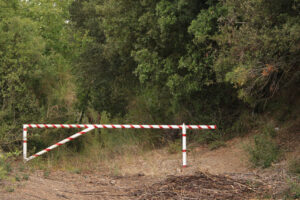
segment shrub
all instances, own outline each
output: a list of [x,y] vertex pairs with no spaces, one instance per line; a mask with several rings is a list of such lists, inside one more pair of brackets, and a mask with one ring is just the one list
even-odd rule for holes
[[285,193],[284,195],[285,199],[299,199],[300,197],[300,185],[299,180],[297,181],[298,180],[291,182],[290,181],[288,189],[283,193]]
[[297,174],[300,174],[300,158],[299,158],[292,160],[289,164],[289,172]]
[[243,136],[249,132],[249,131],[253,129],[253,127],[257,126],[257,116],[255,116],[248,111],[244,111],[239,117],[233,124],[232,127],[226,132],[231,132],[230,136],[229,138],[233,137],[237,135],[238,136]]
[[280,151],[278,146],[272,139],[268,134],[262,134],[254,136],[254,144],[253,146],[249,146],[248,149],[250,156],[250,161],[254,166],[259,167],[259,166],[265,168],[270,167],[273,162],[278,160]]
[[10,163],[7,161],[7,157],[5,155],[0,153],[0,180],[1,180],[5,179],[9,172],[11,172],[11,168]]
[[221,140],[216,140],[218,141],[213,141],[210,145],[209,143],[209,148],[210,150],[214,150],[220,148],[221,147],[225,147],[226,146],[225,142]]
[[221,135],[221,134],[216,131],[212,132],[213,131],[202,131],[204,132],[194,134],[190,134],[190,137],[188,137],[189,140],[194,141],[197,143],[202,144],[209,144],[215,141],[216,141],[220,140],[222,136]]
[[170,142],[167,149],[170,154],[174,154],[180,152],[182,148],[181,144],[181,140],[179,139],[177,140],[173,141],[175,142]]
[[275,129],[275,125],[271,122],[267,123],[264,127],[263,125],[261,132],[266,135],[270,136],[271,138],[275,138],[277,135],[277,133]]

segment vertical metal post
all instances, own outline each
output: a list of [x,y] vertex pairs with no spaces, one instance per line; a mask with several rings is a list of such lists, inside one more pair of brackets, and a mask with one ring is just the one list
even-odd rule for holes
[[182,154],[183,158],[182,156],[183,160],[182,159],[183,163],[183,167],[186,167],[187,165],[187,154],[186,149],[187,151],[186,146],[186,127],[184,123],[183,122],[182,131]]
[[27,125],[23,125],[23,155],[24,163],[27,159]]

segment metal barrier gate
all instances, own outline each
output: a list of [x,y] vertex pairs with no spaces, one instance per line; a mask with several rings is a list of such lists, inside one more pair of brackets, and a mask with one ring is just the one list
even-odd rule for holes
[[[180,125],[134,125],[106,124],[23,124],[23,157],[25,162],[33,159],[41,155],[50,151],[55,148],[64,144],[94,129],[104,128],[111,129],[117,129],[115,128],[124,129],[182,129],[182,166],[185,167],[187,166],[187,158],[186,129],[216,129],[216,125],[184,125],[186,124]],[[84,130],[80,131],[61,141],[54,144],[43,150],[38,152],[31,156],[27,157],[27,133],[29,128],[84,128]]]

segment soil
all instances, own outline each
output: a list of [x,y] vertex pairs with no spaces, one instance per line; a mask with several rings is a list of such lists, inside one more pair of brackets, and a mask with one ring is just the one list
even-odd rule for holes
[[155,150],[142,155],[117,159],[111,166],[114,169],[99,167],[99,170],[81,171],[75,171],[55,170],[51,171],[39,170],[29,172],[29,178],[24,178],[24,172],[19,171],[15,171],[11,174],[18,174],[19,178],[12,176],[8,180],[0,182],[0,200],[51,200],[56,199],[60,200],[73,199],[77,200],[88,199],[103,199],[111,200],[116,199],[120,200],[125,199],[256,199],[267,198],[278,199],[287,186],[286,179],[289,178],[286,172],[286,161],[283,161],[266,170],[260,169],[253,169],[247,161],[246,153],[244,153],[245,139],[235,139],[226,143],[226,146],[210,152],[209,147],[195,147],[192,151],[188,153],[188,168],[181,169],[181,157],[180,153],[174,154],[167,153],[167,150]]

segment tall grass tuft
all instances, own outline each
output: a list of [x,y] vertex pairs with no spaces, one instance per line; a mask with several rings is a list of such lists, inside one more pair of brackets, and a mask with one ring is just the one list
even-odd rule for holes
[[272,163],[278,160],[280,155],[280,151],[279,147],[275,141],[274,140],[275,134],[272,130],[274,128],[270,128],[269,125],[265,127],[264,127],[261,134],[255,135],[254,138],[254,143],[252,146],[248,146],[247,150],[248,150],[250,157],[250,162],[256,167],[261,167],[265,168],[270,167]]

